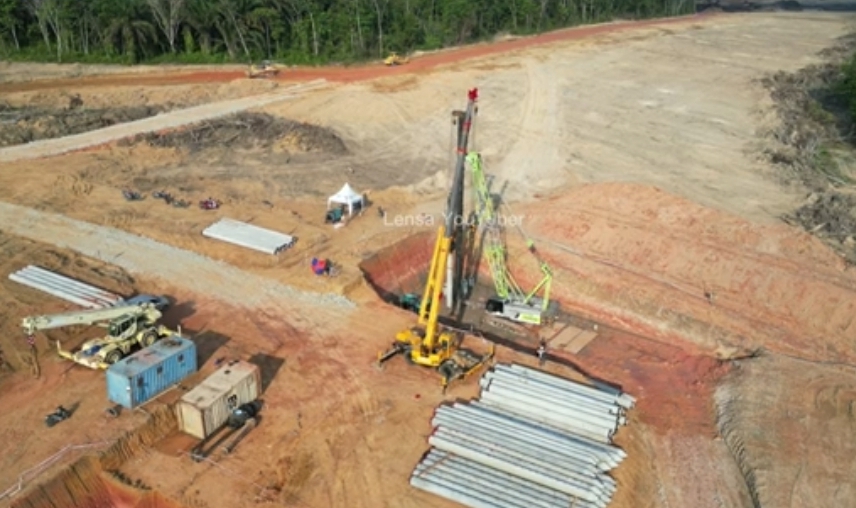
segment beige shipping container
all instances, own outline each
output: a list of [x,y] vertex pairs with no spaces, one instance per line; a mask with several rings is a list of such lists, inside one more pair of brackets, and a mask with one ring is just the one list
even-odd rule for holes
[[231,412],[240,405],[256,400],[259,396],[261,388],[261,379],[259,367],[246,361],[237,361],[219,369],[182,397],[176,407],[179,428],[184,432],[200,439],[205,439],[216,431],[226,423]]

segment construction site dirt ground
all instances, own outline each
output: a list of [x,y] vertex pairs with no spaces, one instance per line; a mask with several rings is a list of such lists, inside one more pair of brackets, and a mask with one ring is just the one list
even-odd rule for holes
[[[94,76],[100,69],[4,65],[4,75],[18,71],[43,79],[28,88],[22,78],[0,86],[4,107],[25,128],[62,135],[67,115],[94,115],[93,123],[115,107],[173,109],[275,91],[301,80],[325,78],[331,85],[231,118],[135,138],[60,156],[0,164],[0,349],[13,369],[0,377],[0,429],[17,437],[0,444],[0,490],[65,446],[114,440],[146,419],[135,411],[107,421],[104,375],[58,361],[45,337],[39,336],[41,375],[35,380],[26,363],[27,344],[19,327],[21,317],[69,308],[7,279],[5,275],[28,264],[37,264],[126,295],[136,292],[165,293],[178,303],[166,324],[179,325],[200,345],[208,369],[217,358],[266,356],[272,364],[261,423],[227,458],[194,464],[184,441],[168,439],[122,464],[121,472],[185,506],[440,507],[452,505],[408,487],[408,475],[427,447],[431,413],[443,398],[435,375],[394,361],[379,373],[371,361],[414,316],[384,304],[365,281],[359,264],[415,233],[434,230],[413,218],[440,220],[452,160],[451,110],[464,106],[466,89],[479,87],[480,107],[473,143],[525,229],[555,270],[554,294],[566,312],[599,325],[597,338],[577,354],[554,351],[583,372],[621,385],[640,402],[616,440],[630,456],[614,473],[620,486],[612,507],[844,506],[852,496],[853,415],[856,272],[819,240],[778,220],[803,202],[804,188],[784,182],[762,154],[777,116],[760,78],[777,71],[793,71],[822,60],[820,52],[854,29],[852,17],[838,13],[761,13],[695,17],[652,24],[567,31],[538,40],[520,40],[427,56],[391,71],[376,67],[284,71],[281,81],[245,80],[240,69],[207,69],[193,73],[139,69],[132,75]],[[276,257],[202,238],[201,230],[223,216],[296,235],[297,245]],[[346,182],[366,193],[373,206],[340,229],[323,223],[327,198]],[[425,256],[402,246],[387,266],[389,282],[412,276]],[[537,281],[538,269],[516,237],[510,244],[512,268],[526,287]],[[42,429],[41,419],[57,405],[78,403],[79,411],[54,429]],[[343,268],[336,278],[315,277],[308,266],[312,257],[328,257]],[[87,450],[81,449],[24,484],[18,499]],[[190,209],[174,208],[150,196],[160,189],[192,202]],[[467,380],[444,398],[470,397],[478,393],[476,380]],[[532,363],[532,357],[500,348],[498,360]],[[204,212],[195,203],[210,196],[223,200],[222,209]],[[121,195],[126,187],[143,193],[147,199],[128,203]],[[63,113],[77,95],[84,106]]]

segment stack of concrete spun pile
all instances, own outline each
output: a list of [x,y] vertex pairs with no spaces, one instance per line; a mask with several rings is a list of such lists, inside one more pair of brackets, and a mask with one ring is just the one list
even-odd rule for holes
[[33,265],[29,265],[8,275],[9,279],[32,288],[39,290],[83,307],[93,309],[106,308],[116,305],[123,300],[121,296]]
[[296,240],[293,236],[227,218],[224,218],[204,229],[202,235],[262,252],[275,255],[293,246]]
[[618,466],[626,456],[625,452],[612,444],[612,437],[626,421],[625,412],[634,406],[635,398],[603,384],[586,385],[519,365],[498,365],[482,377],[480,400],[438,406],[431,423],[435,428],[428,441],[432,447],[412,473],[410,483],[415,487],[473,508],[510,508],[551,507],[606,508],[616,489],[616,483],[607,473]]

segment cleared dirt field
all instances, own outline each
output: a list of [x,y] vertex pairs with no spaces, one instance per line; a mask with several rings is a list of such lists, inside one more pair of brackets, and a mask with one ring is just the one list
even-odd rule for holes
[[[208,368],[217,358],[263,356],[271,366],[263,420],[233,455],[218,462],[190,462],[187,441],[171,438],[144,448],[119,466],[124,475],[185,506],[440,507],[451,505],[407,486],[408,474],[425,449],[431,411],[442,398],[435,375],[394,362],[381,373],[370,362],[414,316],[384,304],[365,282],[358,266],[382,249],[430,227],[397,227],[371,209],[337,230],[324,223],[325,199],[347,181],[393,218],[441,212],[452,156],[450,110],[464,107],[467,88],[480,88],[480,110],[473,144],[526,229],[555,270],[554,294],[573,317],[598,326],[598,337],[578,354],[554,352],[589,374],[620,384],[640,401],[619,441],[631,456],[615,473],[620,486],[612,507],[789,507],[844,506],[854,485],[845,463],[856,447],[851,415],[856,274],[835,254],[812,236],[777,220],[803,200],[803,189],[786,185],[760,154],[777,116],[759,79],[771,71],[792,71],[820,60],[819,52],[853,29],[851,16],[769,13],[695,17],[664,23],[568,31],[526,43],[518,41],[417,58],[411,67],[296,70],[283,80],[327,79],[334,85],[233,118],[125,140],[77,153],[0,164],[1,330],[0,348],[18,371],[0,379],[0,429],[34,425],[56,404],[81,400],[81,410],[56,433],[33,433],[1,446],[0,489],[66,444],[115,437],[145,419],[137,413],[101,423],[105,401],[102,375],[63,364],[42,347],[42,377],[32,382],[18,325],[23,314],[59,310],[62,305],[15,286],[5,275],[25,264],[41,264],[117,292],[163,292],[179,302],[166,324],[180,324],[204,349]],[[291,83],[242,80],[239,68],[195,73],[139,70],[140,75],[70,79],[100,71],[48,68],[59,80],[0,84],[1,97],[12,107],[63,108],[76,93],[88,105],[194,105],[280,91]],[[298,236],[297,246],[275,258],[202,238],[200,231],[221,216],[250,222]],[[363,264],[383,267],[387,281],[414,275],[426,257],[414,241],[401,247],[394,262]],[[517,237],[511,239],[512,267],[526,285],[537,276]],[[309,271],[311,257],[329,257],[343,267],[338,278],[317,278]],[[160,189],[192,202],[190,208],[174,208],[150,196]],[[477,383],[470,381],[453,389],[447,398],[472,396]],[[224,200],[218,211],[199,210],[197,201],[211,196]],[[523,354],[500,349],[499,360],[532,362]],[[147,199],[127,203],[121,189],[139,190]],[[824,489],[812,481],[834,470]]]

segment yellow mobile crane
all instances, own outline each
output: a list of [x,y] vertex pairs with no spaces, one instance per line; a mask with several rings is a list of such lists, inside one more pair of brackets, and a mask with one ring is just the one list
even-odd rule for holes
[[479,369],[493,358],[495,345],[483,357],[460,348],[464,335],[453,330],[441,328],[438,322],[445,282],[447,301],[451,304],[455,299],[452,293],[456,290],[453,254],[462,237],[463,193],[463,183],[466,151],[469,133],[475,111],[475,103],[477,99],[477,88],[468,92],[468,105],[459,122],[457,156],[457,161],[444,224],[440,226],[434,248],[427,281],[420,305],[417,324],[398,333],[390,349],[378,355],[378,366],[401,353],[409,363],[437,369],[442,377],[443,390],[454,380],[463,378]]
[[146,348],[158,340],[175,333],[165,327],[157,324],[163,313],[152,303],[142,303],[134,305],[119,305],[109,308],[68,312],[59,314],[27,317],[22,320],[22,326],[26,334],[31,337],[38,331],[77,325],[95,325],[108,329],[105,336],[86,341],[76,353],[61,350],[61,344],[57,341],[58,354],[64,358],[93,369],[105,369],[122,359],[136,344]]
[[[483,248],[493,278],[496,294],[487,300],[485,307],[486,313],[521,323],[540,325],[547,321],[550,302],[549,297],[553,274],[551,268],[538,255],[532,240],[527,239],[527,248],[535,256],[542,274],[542,280],[530,291],[525,293],[510,272],[507,265],[507,251],[503,237],[502,218],[498,212],[496,203],[490,193],[480,154],[472,151],[466,158],[471,171],[476,200],[476,217],[483,234]],[[535,295],[543,291],[541,298]]]

